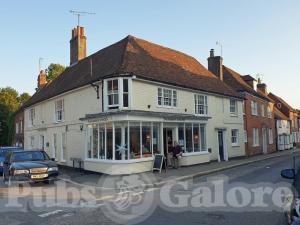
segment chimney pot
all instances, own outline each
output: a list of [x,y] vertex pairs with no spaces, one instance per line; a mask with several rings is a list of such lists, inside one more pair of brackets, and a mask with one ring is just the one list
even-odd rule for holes
[[214,57],[214,49],[211,49],[210,52],[210,57]]

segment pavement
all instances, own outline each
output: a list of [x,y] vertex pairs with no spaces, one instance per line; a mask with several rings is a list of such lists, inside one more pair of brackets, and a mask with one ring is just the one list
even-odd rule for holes
[[[269,159],[281,157],[294,154],[295,155],[300,155],[300,149],[290,149],[292,150],[279,151],[269,154],[263,155],[259,155],[248,157],[242,157],[230,159],[227,161],[220,162],[214,161],[209,163],[201,164],[190,166],[181,167],[177,169],[167,169],[166,173],[164,170],[160,173],[154,172],[148,172],[141,174],[148,178],[143,180],[143,181],[147,187],[159,187],[167,183],[172,182],[180,181],[194,178],[200,176],[206,175],[233,168],[257,162],[263,161]],[[81,172],[76,169],[64,167],[60,169],[61,173],[60,179],[75,185],[91,186],[96,187],[102,189],[115,189],[115,184],[111,182],[103,182],[108,179],[113,175],[108,175],[86,171]],[[122,176],[113,176],[116,180],[116,177],[120,177],[120,179],[125,176],[125,175]],[[132,175],[126,175],[127,176],[135,176],[134,174]]]

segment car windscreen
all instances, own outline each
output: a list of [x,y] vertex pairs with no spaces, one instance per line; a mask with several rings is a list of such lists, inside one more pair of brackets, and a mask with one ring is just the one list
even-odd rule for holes
[[31,152],[15,152],[12,157],[12,162],[16,162],[31,161],[40,161],[49,160],[49,157],[44,152],[38,151],[33,151]]
[[1,157],[5,158],[7,153],[10,152],[16,151],[20,151],[20,148],[4,148],[0,149],[0,157]]

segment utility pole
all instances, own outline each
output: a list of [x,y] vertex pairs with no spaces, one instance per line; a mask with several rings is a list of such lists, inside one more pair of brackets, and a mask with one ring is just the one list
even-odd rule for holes
[[80,26],[80,17],[84,15],[94,15],[97,13],[90,12],[78,11],[70,10],[69,12],[76,16],[77,16],[77,21],[78,19],[77,23],[78,21],[78,26]]

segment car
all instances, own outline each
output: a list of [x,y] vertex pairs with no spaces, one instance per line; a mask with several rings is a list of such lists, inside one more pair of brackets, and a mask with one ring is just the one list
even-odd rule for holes
[[11,183],[34,182],[40,182],[53,183],[57,178],[59,174],[58,169],[58,165],[54,161],[54,160],[49,157],[45,151],[39,150],[24,150],[20,151],[13,151],[8,153],[5,158],[3,169],[3,179],[5,183],[7,182],[9,186]]
[[289,224],[296,225],[300,225],[300,195],[299,197],[300,189],[300,163],[296,162],[299,161],[299,157],[294,156],[293,161],[293,168],[291,168],[285,169],[281,171],[281,177],[286,178],[284,179],[289,179],[293,180],[292,184],[293,188],[293,196],[285,196],[287,201],[286,210],[285,215],[286,213],[287,219]]
[[11,151],[19,151],[23,148],[17,147],[0,147],[0,174],[4,173],[3,172],[3,165],[5,158],[6,154]]

